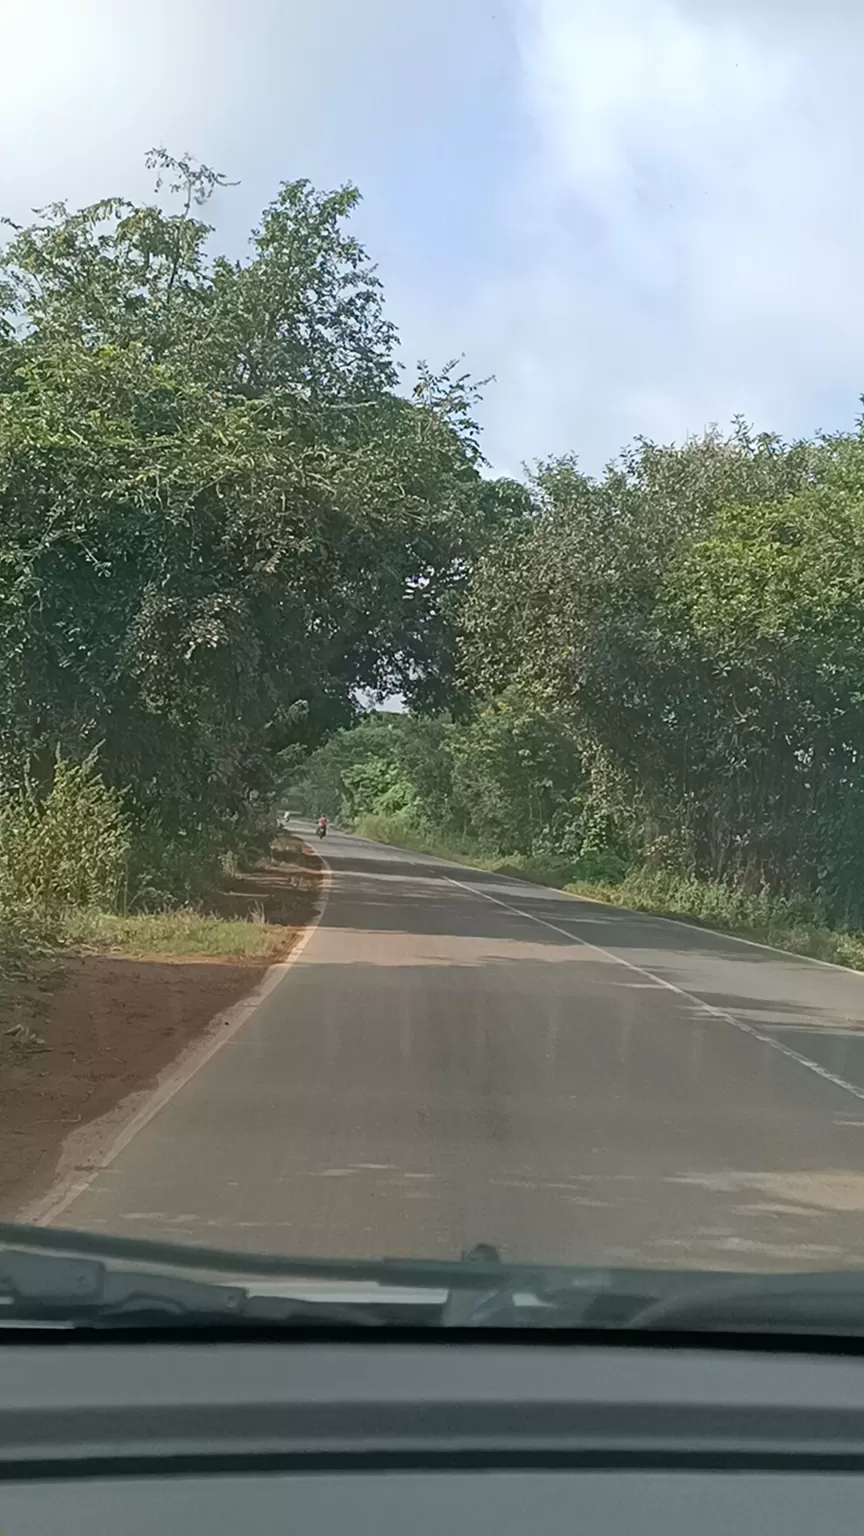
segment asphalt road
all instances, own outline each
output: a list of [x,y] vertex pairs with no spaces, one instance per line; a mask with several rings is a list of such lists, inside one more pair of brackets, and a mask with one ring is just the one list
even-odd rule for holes
[[499,1244],[506,1257],[596,1263],[782,1268],[864,1262],[864,977],[669,922],[566,898],[555,892],[332,833],[324,846],[333,881],[323,918],[306,947],[256,1014],[173,1097],[57,1219],[67,1226],[308,1254],[452,1256],[478,1240]]

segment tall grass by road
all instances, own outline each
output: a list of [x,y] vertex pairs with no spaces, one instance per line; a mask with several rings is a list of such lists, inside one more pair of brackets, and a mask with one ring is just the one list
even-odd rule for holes
[[265,960],[276,957],[285,947],[287,933],[283,927],[266,922],[263,913],[255,912],[244,918],[228,918],[186,907],[155,913],[127,915],[89,910],[72,909],[65,915],[57,935],[60,942],[80,950],[137,955],[215,956]]
[[131,893],[144,910],[130,910],[130,868],[140,876],[143,864],[118,796],[102,782],[94,757],[77,764],[57,758],[49,791],[40,795],[29,784],[0,796],[0,976],[15,980],[57,950],[73,948],[132,954],[192,954],[267,959],[286,946],[286,928],[278,921],[266,923],[263,911],[253,906],[245,916],[221,913],[217,886],[211,883],[209,902],[204,884],[198,904],[166,894],[146,869]]

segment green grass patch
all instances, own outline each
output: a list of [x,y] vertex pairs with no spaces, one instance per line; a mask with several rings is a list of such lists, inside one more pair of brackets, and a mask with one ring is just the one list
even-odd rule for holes
[[124,916],[100,912],[74,911],[64,915],[61,938],[66,944],[97,951],[130,954],[205,955],[271,960],[284,948],[289,930],[282,926],[267,923],[259,916],[236,919],[203,914],[190,907],[161,913]]
[[776,897],[766,892],[750,894],[722,884],[638,869],[617,882],[577,880],[565,888],[573,894],[626,908],[675,918],[755,940],[789,952],[836,963],[854,969],[864,970],[864,933],[833,929],[821,919],[815,906],[805,898]]
[[[370,840],[384,843],[499,874],[512,876],[529,882],[564,890],[583,873],[594,870],[598,865],[597,857],[579,861],[570,856],[547,853],[523,854],[504,854],[485,851],[455,837],[441,836],[408,823],[398,816],[366,815],[357,820],[353,828],[354,833]],[[614,855],[600,861],[602,867],[616,868]]]

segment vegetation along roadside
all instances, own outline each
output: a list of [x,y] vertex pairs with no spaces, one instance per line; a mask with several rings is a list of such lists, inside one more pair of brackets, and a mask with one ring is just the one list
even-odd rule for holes
[[720,884],[642,868],[624,872],[619,878],[585,878],[581,869],[597,869],[595,860],[571,862],[553,855],[489,854],[479,849],[467,850],[463,842],[457,849],[432,834],[409,828],[397,819],[371,814],[362,816],[351,829],[362,837],[558,889],[573,895],[623,908],[682,920],[798,954],[864,971],[864,932],[831,930],[805,903],[773,898],[765,891],[752,896]]
[[[482,456],[480,389],[456,363],[405,370],[377,271],[350,225],[360,193],[288,179],[276,188],[240,261],[220,256],[205,211],[227,179],[195,161],[153,151],[151,202],[110,195],[81,210],[55,202],[0,249],[0,1126],[1,1201],[49,1167],[59,1134],[162,1061],[278,954],[310,912],[315,874],[289,839],[273,845],[274,810],[285,801],[381,837],[617,902],[690,919],[857,967],[864,958],[864,429],[788,443],[739,421],[677,445],[637,440],[596,476],[569,450],[527,468],[522,481],[494,475]],[[29,1141],[28,1123],[47,1126],[44,1144]]]

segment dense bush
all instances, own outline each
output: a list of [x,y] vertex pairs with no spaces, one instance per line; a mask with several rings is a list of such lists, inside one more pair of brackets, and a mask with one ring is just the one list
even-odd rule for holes
[[306,778],[344,818],[397,817],[403,837],[546,871],[551,883],[586,882],[615,889],[632,902],[754,931],[853,930],[864,926],[864,437],[857,433],[788,446],[737,424],[728,439],[714,433],[676,448],[637,443],[597,481],[582,474],[572,457],[541,464],[532,480],[533,515],[504,529],[475,568],[463,610],[463,670],[474,682],[474,706],[460,721],[371,721],[338,737],[310,760]]
[[54,766],[53,780],[47,794],[40,796],[29,786],[7,793],[0,801],[0,919],[38,932],[53,933],[62,914],[69,908],[112,909],[122,897],[129,850],[129,830],[122,813],[119,797],[101,782],[93,757],[75,765],[58,758]]

